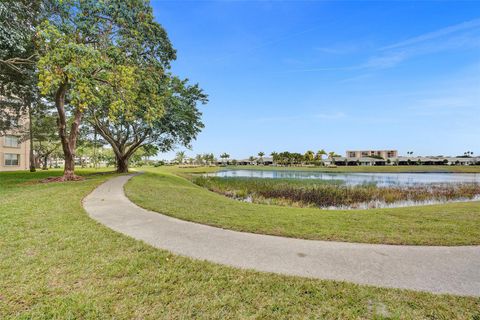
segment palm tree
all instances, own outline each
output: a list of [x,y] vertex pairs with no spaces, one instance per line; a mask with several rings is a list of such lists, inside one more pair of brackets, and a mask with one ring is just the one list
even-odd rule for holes
[[208,165],[210,165],[215,162],[215,155],[214,157],[213,153],[209,153],[211,154],[205,154],[204,153],[203,158]]
[[323,156],[327,155],[326,151],[323,149],[322,149],[318,151],[315,156],[315,160],[319,161],[323,160]]
[[197,154],[195,157],[195,163],[198,165],[202,165],[203,163],[203,156],[201,154]]
[[205,165],[209,165],[209,161],[210,157],[209,159],[209,154],[203,154],[202,157],[203,161]]
[[253,162],[257,159],[253,156],[251,156],[250,155],[249,160],[253,165]]
[[279,155],[278,154],[278,153],[274,151],[269,155],[271,155],[273,163],[276,164],[277,164]]
[[263,162],[263,156],[266,154],[263,152],[259,152],[258,155],[261,163],[263,164],[264,160]]
[[307,163],[309,163],[313,162],[314,158],[315,155],[313,151],[309,150],[305,153],[304,158]]
[[227,160],[227,164],[228,164],[228,160],[230,156],[229,154],[225,153],[224,153],[220,155],[220,159],[221,157],[222,159],[223,164],[225,164],[225,160]]
[[184,161],[186,157],[186,155],[184,151],[180,151],[176,153],[175,162],[176,160],[179,164],[183,164]]
[[336,153],[332,151],[328,153],[328,158],[331,159],[333,165],[335,165],[335,159]]

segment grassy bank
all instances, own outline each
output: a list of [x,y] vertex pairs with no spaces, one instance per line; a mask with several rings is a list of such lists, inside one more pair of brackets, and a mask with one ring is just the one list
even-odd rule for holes
[[470,319],[479,315],[480,299],[421,293],[403,290],[383,289],[338,282],[313,280],[239,270],[184,258],[156,249],[110,230],[89,218],[81,207],[81,199],[109,176],[93,175],[81,182],[38,184],[37,180],[60,172],[36,173],[0,173],[0,294],[0,319],[193,319],[303,319],[307,318],[338,319],[370,319],[374,318],[407,319]]
[[[185,174],[190,169],[177,169],[173,167],[145,169],[149,172],[134,178],[126,185],[126,192],[130,199],[143,207],[182,219],[235,230],[308,239],[348,241],[353,242],[424,245],[461,245],[480,244],[480,202],[476,202],[389,209],[327,211],[314,208],[297,208],[246,203],[234,200],[207,190],[177,175]],[[196,168],[195,172],[202,172],[202,168]]]
[[252,166],[228,166],[223,169],[238,169],[261,170],[289,170],[308,171],[331,172],[355,172],[378,173],[416,173],[431,172],[464,173],[480,173],[480,166],[439,166],[431,165],[433,166],[423,165],[399,166],[338,166],[334,168],[324,167],[313,167],[309,166],[295,167],[259,166]]
[[254,203],[287,205],[294,206],[328,208],[332,207],[339,208],[368,208],[385,207],[391,204],[396,204],[408,201],[413,204],[431,201],[443,202],[461,199],[471,200],[480,195],[480,184],[458,184],[453,185],[439,184],[424,186],[412,186],[404,187],[400,186],[384,187],[378,187],[373,184],[357,185],[353,186],[345,185],[338,181],[310,179],[271,179],[231,177],[227,178],[215,177],[209,177],[198,175],[191,178],[194,183],[215,192],[237,199],[243,200],[248,198]]

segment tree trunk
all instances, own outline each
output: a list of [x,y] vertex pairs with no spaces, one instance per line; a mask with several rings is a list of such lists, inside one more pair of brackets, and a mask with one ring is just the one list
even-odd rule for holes
[[62,83],[56,93],[55,99],[55,103],[58,113],[58,117],[57,121],[60,139],[61,142],[65,160],[64,174],[62,180],[66,181],[77,180],[80,178],[74,174],[75,166],[75,155],[76,145],[81,119],[83,114],[79,109],[75,110],[73,122],[71,123],[70,132],[67,134],[67,120],[65,112],[65,96],[67,89],[67,83]]
[[139,138],[132,144],[127,146],[126,137],[123,142],[119,137],[114,135],[107,127],[103,125],[98,122],[92,121],[91,123],[95,129],[105,140],[109,142],[112,148],[115,155],[116,161],[116,172],[121,173],[128,173],[128,166],[129,160],[136,150],[142,146],[147,138],[148,134],[147,133]]
[[48,154],[44,156],[44,158],[42,170],[48,170]]
[[35,166],[35,157],[33,153],[33,140],[32,121],[32,105],[30,102],[28,105],[28,127],[30,142],[30,172],[34,172],[36,171]]
[[116,156],[116,159],[117,173],[128,173],[128,158],[122,157],[120,157]]
[[75,176],[74,172],[75,164],[75,160],[73,155],[69,153],[67,154],[66,152],[65,156],[64,175],[63,177],[65,181],[76,180],[78,177]]

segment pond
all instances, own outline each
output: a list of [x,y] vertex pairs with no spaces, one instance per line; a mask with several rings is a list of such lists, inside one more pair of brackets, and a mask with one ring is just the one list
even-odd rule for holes
[[214,173],[208,174],[208,176],[227,177],[269,178],[274,179],[278,178],[285,179],[314,179],[330,181],[339,181],[349,185],[373,184],[379,187],[406,186],[413,186],[433,184],[450,184],[473,183],[480,183],[480,174],[466,173],[339,173],[311,171],[283,170],[245,170],[240,169],[236,170],[225,170]]

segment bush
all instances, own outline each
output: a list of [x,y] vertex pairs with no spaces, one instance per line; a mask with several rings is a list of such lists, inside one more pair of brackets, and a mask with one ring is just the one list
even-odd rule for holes
[[165,164],[165,162],[163,161],[158,161],[154,163],[154,167],[158,167],[166,165]]

